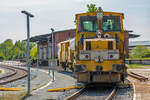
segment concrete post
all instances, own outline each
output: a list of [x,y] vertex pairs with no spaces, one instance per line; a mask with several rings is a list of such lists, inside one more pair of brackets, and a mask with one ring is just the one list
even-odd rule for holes
[[27,65],[26,65],[28,73],[27,78],[27,94],[29,97],[30,93],[30,44],[29,46],[30,38],[30,18],[28,17],[35,17],[33,15],[26,11],[21,11],[21,13],[24,13],[27,17],[27,42],[26,49],[27,47],[26,56]]
[[54,42],[54,30],[55,29],[51,28],[52,34],[52,80],[54,83],[54,67],[55,69],[54,60],[54,49],[55,51]]
[[37,70],[39,67],[39,49],[38,45],[39,41],[35,42],[37,43]]
[[50,37],[47,38],[47,42],[48,46],[47,44],[48,54],[48,73],[50,76],[50,63],[51,65],[50,61],[50,57],[51,59],[50,54]]

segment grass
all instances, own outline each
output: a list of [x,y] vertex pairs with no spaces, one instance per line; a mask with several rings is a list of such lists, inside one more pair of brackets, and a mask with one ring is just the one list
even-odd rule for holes
[[2,70],[0,70],[0,73],[2,73]]
[[150,60],[150,57],[146,57],[148,58],[126,58],[126,60]]
[[145,68],[142,66],[150,66],[150,65],[138,64],[128,64],[128,68],[134,69],[143,68]]
[[3,93],[1,97],[0,95],[0,100],[22,100],[23,97],[26,96],[26,92],[22,92],[17,94],[7,93]]

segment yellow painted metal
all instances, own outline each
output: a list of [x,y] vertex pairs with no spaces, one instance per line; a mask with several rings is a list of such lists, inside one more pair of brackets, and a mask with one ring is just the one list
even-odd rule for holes
[[[78,50],[81,50],[82,49],[81,45],[78,44],[79,41],[81,37],[81,34],[84,34],[85,37],[91,37],[96,36],[95,32],[78,32],[79,28],[79,22],[80,24],[79,19],[79,17],[82,16],[96,16],[97,14],[97,12],[94,12],[90,13],[86,13],[76,14],[77,25],[76,29],[77,29],[76,33],[77,31],[76,36],[76,45],[78,48]],[[122,43],[120,43],[119,48],[122,49],[123,44],[124,40],[124,36],[123,32],[124,34],[123,24],[123,20],[124,16],[123,13],[111,12],[103,12],[103,16],[120,16],[121,20],[120,18],[121,22],[121,32],[117,32],[118,34],[120,39]],[[117,33],[115,32],[104,32],[105,35],[106,33],[112,35],[110,36],[115,37],[115,34],[113,33]],[[121,50],[121,53],[123,53],[123,50]]]
[[68,54],[69,41],[63,41],[65,42],[61,42],[60,45],[60,60],[61,62],[65,62],[67,60]]
[[67,60],[67,65],[71,63],[73,63],[73,58],[75,49],[74,45],[75,47],[75,39],[71,39],[66,41],[60,42],[60,48],[59,57],[60,55],[59,59],[60,65],[62,63],[66,63]]
[[105,38],[101,39],[96,39],[98,38],[94,39],[85,39],[84,42],[85,46],[84,44],[84,50],[86,50],[86,43],[89,42],[91,43],[91,50],[108,50],[108,42],[112,42],[113,45],[112,48],[113,46],[112,50],[116,49],[116,44],[115,46],[116,42],[114,39],[103,39]]
[[[119,82],[120,80],[120,74],[118,73],[113,73],[109,74],[109,72],[106,72],[99,75],[100,74],[93,74],[92,77],[93,77],[93,81],[91,82],[100,83],[106,83]],[[85,73],[80,72],[80,74],[79,72],[77,78],[79,82],[83,82],[86,83],[89,81],[90,74],[87,72],[83,72]]]
[[96,71],[96,66],[103,66],[103,71],[112,71],[112,65],[115,64],[121,64],[124,62],[121,60],[114,60],[112,61],[106,60],[102,63],[99,63],[93,60],[88,61],[84,60],[85,61],[79,60],[75,61],[79,64],[84,65],[86,65],[86,71]]
[[130,82],[128,83],[119,84],[120,87],[126,87],[133,86],[133,83]]
[[[103,62],[99,63],[93,60],[81,60],[77,59],[76,62],[76,65],[86,65],[86,71],[89,72],[96,71],[96,66],[101,66],[103,67],[103,71],[112,71],[112,65],[115,64],[124,64],[124,60],[123,59],[125,52],[123,48],[124,48],[124,34],[123,23],[124,15],[123,13],[113,12],[104,12],[106,11],[102,12],[103,14],[103,16],[120,16],[121,30],[122,31],[107,32],[103,32],[104,36],[105,34],[109,34],[114,40],[112,44],[113,44],[113,49],[118,49],[119,51],[119,59],[117,60],[104,60]],[[98,40],[100,41],[95,41],[91,39],[84,39],[84,46],[82,46],[81,42],[80,44],[80,40],[82,36],[82,34],[84,34],[84,38],[91,37],[96,37],[96,32],[81,32],[79,31],[80,25],[80,19],[79,21],[80,16],[96,16],[97,14],[97,12],[92,12],[88,13],[84,13],[76,14],[76,23],[77,21],[76,26],[76,48],[77,52],[75,56],[77,58],[78,58],[79,54],[79,51],[82,50],[86,50],[85,43],[86,45],[85,41],[91,41],[91,51],[98,50],[108,50],[108,43],[109,39],[107,39],[102,41]],[[115,35],[117,32],[119,38],[119,42],[120,40],[119,44],[116,44],[115,39]]]
[[59,92],[68,90],[72,89],[76,89],[83,88],[83,86],[71,86],[73,87],[68,87],[60,88],[52,89],[48,89],[48,92]]
[[0,87],[0,91],[21,91],[25,89],[14,88],[10,88]]
[[[78,32],[79,28],[79,22],[80,24],[79,19],[79,17],[82,16],[96,16],[97,14],[97,12],[92,12],[90,13],[86,13],[76,14],[77,28],[76,26],[77,31],[75,32],[77,32],[76,37],[76,45],[78,45],[78,42],[81,37],[81,34],[84,34],[85,37],[91,37],[96,36],[95,32]],[[121,20],[121,32],[118,32],[117,33],[119,33],[119,39],[120,37],[123,42],[124,40],[124,34],[120,34],[120,33],[124,33],[123,26],[123,20],[124,16],[123,13],[111,12],[103,12],[103,16],[120,16]],[[113,33],[116,33],[116,32],[104,32],[105,35],[105,33],[113,35],[114,38],[115,34]],[[78,50],[82,49],[79,44],[78,49]],[[120,45],[121,47],[121,44]]]
[[[68,40],[60,43],[61,48],[60,53],[60,60],[59,58],[60,63],[63,62],[67,62],[67,64],[71,64],[70,63],[75,67],[75,65],[86,65],[86,72],[96,72],[96,66],[102,66],[102,71],[109,71],[109,72],[113,71],[113,64],[124,64],[124,57],[125,53],[124,46],[124,34],[123,23],[124,15],[123,13],[113,12],[105,12],[104,10],[103,15],[104,16],[120,16],[120,19],[121,31],[117,31],[103,32],[104,35],[108,35],[112,38],[97,38],[96,33],[97,32],[81,32],[78,30],[82,27],[80,27],[81,24],[79,18],[80,20],[80,16],[96,16],[97,14],[97,12],[93,12],[87,13],[76,14],[76,30],[75,45],[75,49],[73,50],[69,47],[71,47],[70,41]],[[93,59],[87,60],[80,60],[79,58],[79,54],[80,50],[86,50],[86,42],[88,42],[91,47],[90,46],[90,51],[94,51],[105,50],[105,51],[110,50],[110,47],[107,46],[112,46],[111,49],[114,50],[119,50],[119,59],[109,60],[111,59],[103,59],[105,60],[101,62],[97,62]],[[116,41],[116,33],[118,34],[119,42],[117,45]],[[80,38],[81,40],[82,34],[84,34],[83,44],[82,45]],[[88,79],[88,77],[86,77],[83,75],[80,76],[84,76],[83,77]],[[118,73],[119,77],[121,76],[120,73]],[[58,90],[60,89],[56,89],[56,91]],[[127,70],[126,67],[125,70]],[[90,40],[89,38],[90,36]],[[91,38],[92,37],[94,38]]]

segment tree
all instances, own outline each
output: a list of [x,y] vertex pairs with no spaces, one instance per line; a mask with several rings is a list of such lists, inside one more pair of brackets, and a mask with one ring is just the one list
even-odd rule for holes
[[36,60],[37,58],[37,46],[35,45],[30,51],[30,57],[32,61]]
[[[18,59],[16,58],[20,59],[23,58],[24,54],[25,56],[26,50],[26,42],[24,41],[19,41],[21,40],[17,41],[16,42],[14,46],[14,52],[16,52],[16,53],[15,53],[13,58]],[[17,55],[16,54],[17,52]]]
[[150,50],[145,46],[141,45],[137,45],[135,48],[135,49],[132,50],[130,54],[130,57],[133,58],[144,58],[145,56],[150,54]]
[[8,59],[10,59],[11,55],[10,53],[13,47],[13,43],[11,39],[8,39],[4,41],[0,46],[0,52],[5,56],[3,57],[7,60]]
[[[8,60],[23,59],[25,57],[26,51],[26,41],[20,41],[20,40],[15,42],[15,44],[12,43],[14,42],[10,39],[5,40],[4,42],[0,44],[0,60]],[[30,57],[31,55],[31,61],[33,61],[37,59],[37,48],[36,44],[31,42],[30,45],[30,49],[31,53]]]
[[88,11],[86,12],[97,12],[98,10],[98,9],[95,4],[87,4]]
[[0,60],[4,60],[5,58],[4,54],[0,52]]

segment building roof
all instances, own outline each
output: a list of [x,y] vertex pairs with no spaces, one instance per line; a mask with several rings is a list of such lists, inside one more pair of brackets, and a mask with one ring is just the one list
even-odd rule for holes
[[140,45],[150,46],[150,41],[131,41],[130,43],[129,41],[129,46],[133,46]]
[[[51,33],[46,33],[48,34],[34,36],[30,38],[31,43],[32,42],[41,41],[46,42],[48,38],[48,36],[51,40],[50,36],[51,38]],[[74,29],[67,29],[69,30],[65,30],[55,31],[55,33],[59,33],[69,31],[76,30]]]
[[[30,40],[31,42],[42,41],[44,42],[45,41],[46,42],[48,38],[48,37],[51,37],[51,33],[45,34],[43,35],[34,36],[30,38]],[[51,38],[50,39],[51,39]]]
[[130,32],[129,37],[130,38],[136,38],[140,36],[141,35],[135,34],[131,34]]
[[[49,37],[51,39],[50,37],[51,37],[51,33],[48,33],[43,35],[37,35],[37,36],[34,36],[30,38],[30,40],[31,42],[37,42],[38,41],[46,42],[48,38]],[[141,35],[131,34],[131,32],[133,32],[132,30],[124,30],[124,32],[129,32],[130,34],[129,34],[129,38],[136,38],[136,37],[139,37]],[[67,32],[66,31],[75,31],[76,29],[60,30],[60,31],[55,31],[55,33]],[[51,40],[50,41],[51,41]]]

